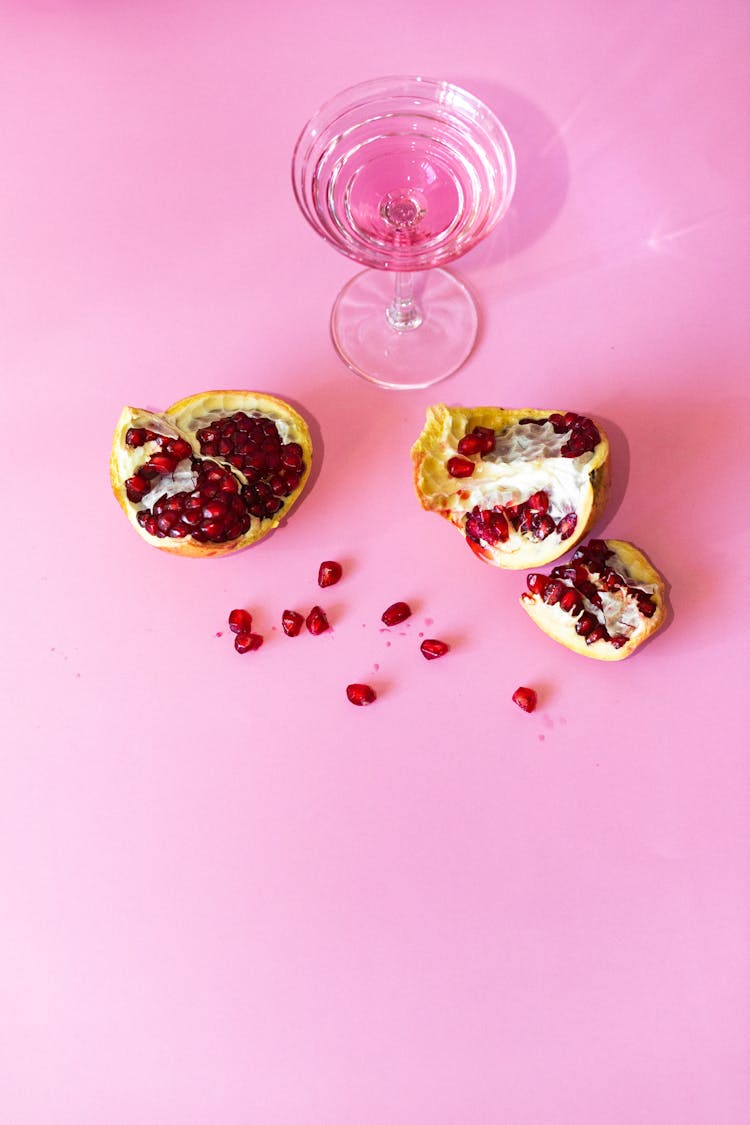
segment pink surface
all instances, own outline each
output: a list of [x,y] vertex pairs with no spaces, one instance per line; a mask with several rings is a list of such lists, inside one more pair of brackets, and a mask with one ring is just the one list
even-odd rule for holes
[[[6,526],[0,839],[0,1119],[18,1125],[475,1125],[738,1125],[750,1115],[747,690],[748,194],[748,10],[744,2],[457,4],[40,3],[0,3],[0,314]],[[293,141],[312,108],[343,85],[398,71],[444,76],[480,93],[506,122],[519,154],[518,194],[507,223],[456,268],[480,297],[483,339],[465,369],[432,391],[390,395],[349,376],[330,348],[327,317],[337,290],[356,268],[315,237],[296,210],[288,174]],[[627,662],[609,667],[577,657],[540,634],[515,603],[524,578],[480,565],[446,523],[421,511],[411,491],[409,452],[430,401],[582,410],[606,419],[614,441],[615,491],[600,533],[637,541],[672,583],[670,627]],[[110,495],[107,468],[111,432],[123,403],[162,408],[186,394],[214,386],[262,388],[297,403],[311,422],[317,455],[315,481],[289,522],[260,546],[223,561],[178,560],[149,549],[130,529]],[[282,608],[328,607],[334,631],[290,641],[277,629]],[[267,642],[259,653],[236,656],[224,622],[235,605],[250,607]],[[413,602],[414,618],[393,636],[378,628],[381,609],[398,598]],[[366,711],[348,705],[344,685],[364,678],[381,693]],[[451,655],[428,665],[416,650],[421,632],[451,641]],[[321,594],[314,578],[323,557],[344,562],[345,580]],[[541,706],[529,717],[509,701],[520,682],[537,687]]]

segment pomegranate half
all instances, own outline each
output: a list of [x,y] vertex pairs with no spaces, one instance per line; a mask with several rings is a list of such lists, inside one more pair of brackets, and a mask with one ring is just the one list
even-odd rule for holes
[[501,568],[522,569],[543,565],[563,555],[588,532],[600,515],[608,498],[610,481],[609,442],[600,424],[580,414],[538,410],[509,410],[493,407],[453,408],[440,404],[429,407],[424,429],[412,449],[415,490],[424,509],[434,511],[451,522],[463,534],[474,553],[485,562]]
[[520,596],[522,606],[539,627],[555,640],[576,652],[599,660],[612,661],[624,659],[660,628],[665,620],[665,582],[640,551],[630,543],[618,540],[592,539],[576,549],[569,563],[554,567],[549,575],[533,572],[527,575],[527,591]]
[[301,494],[310,473],[312,450],[309,428],[303,418],[283,400],[259,392],[241,391],[210,391],[186,397],[160,414],[125,406],[115,429],[110,464],[111,483],[116,497],[133,527],[149,544],[180,555],[202,557],[223,555],[253,544],[277,526]]

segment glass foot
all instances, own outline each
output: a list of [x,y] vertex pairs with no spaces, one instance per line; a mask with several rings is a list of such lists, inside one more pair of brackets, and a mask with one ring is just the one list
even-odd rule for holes
[[393,389],[417,389],[429,387],[457,371],[472,352],[477,336],[478,316],[474,299],[464,285],[448,271],[441,269],[422,271],[414,275],[414,297],[422,316],[416,327],[399,330],[392,327],[387,315],[394,298],[394,275],[386,271],[366,269],[354,277],[341,291],[334,305],[331,318],[331,333],[335,347],[342,359],[353,372],[382,387]]

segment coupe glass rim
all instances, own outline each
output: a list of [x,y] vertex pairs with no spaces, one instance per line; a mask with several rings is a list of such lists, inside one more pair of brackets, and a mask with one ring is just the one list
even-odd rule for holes
[[392,74],[387,76],[370,78],[344,88],[321,103],[312,113],[298,135],[292,155],[291,174],[294,197],[302,213],[316,232],[338,250],[358,261],[366,260],[349,253],[323,229],[308,196],[307,170],[310,151],[322,133],[332,128],[340,117],[362,106],[391,97],[418,97],[421,93],[429,100],[437,101],[435,94],[452,95],[458,105],[462,103],[470,108],[472,112],[463,116],[481,129],[503,153],[507,179],[504,194],[505,204],[484,233],[489,233],[507,210],[515,192],[517,168],[514,148],[507,131],[495,113],[483,100],[466,88],[448,80],[419,75]]

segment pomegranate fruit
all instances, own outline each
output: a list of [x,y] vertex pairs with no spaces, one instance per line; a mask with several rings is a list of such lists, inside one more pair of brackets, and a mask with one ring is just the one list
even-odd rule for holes
[[527,589],[520,598],[523,608],[541,629],[560,643],[581,654],[605,661],[621,660],[628,656],[661,626],[665,619],[665,581],[640,551],[630,543],[618,540],[592,539],[577,548],[568,564],[554,566],[550,574],[532,573],[527,576]]
[[531,688],[521,686],[512,694],[512,700],[525,712],[530,713],[534,711],[537,701],[537,693]]
[[458,528],[475,554],[485,562],[507,569],[532,568],[555,560],[581,540],[601,514],[609,494],[609,442],[600,424],[580,414],[535,410],[508,410],[492,407],[452,408],[439,403],[428,408],[425,426],[412,451],[415,490],[424,509],[437,512]]
[[365,706],[374,702],[376,698],[376,693],[370,685],[357,683],[354,683],[347,686],[346,691],[347,697],[350,702],[357,706]]
[[119,418],[113,441],[110,470],[113,491],[133,527],[150,544],[181,555],[206,557],[225,554],[251,545],[276,527],[301,494],[310,473],[312,450],[309,430],[303,418],[282,399],[250,391],[213,391],[187,397],[160,414],[126,407]]
[[449,650],[449,646],[447,643],[437,639],[425,639],[420,646],[420,650],[425,658],[429,660],[436,659],[446,654]]

